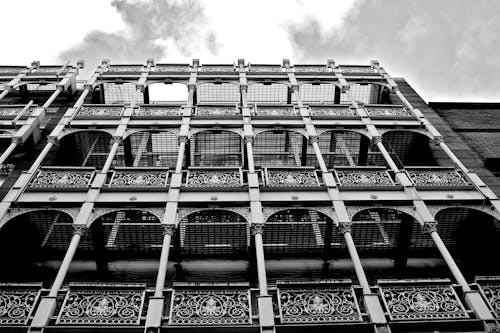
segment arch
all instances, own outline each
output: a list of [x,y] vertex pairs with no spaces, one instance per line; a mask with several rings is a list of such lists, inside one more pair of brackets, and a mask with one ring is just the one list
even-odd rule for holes
[[226,103],[235,104],[239,104],[241,100],[239,85],[237,82],[221,82],[199,81],[196,87],[196,104],[228,104]]
[[44,160],[44,165],[71,166],[92,166],[98,168],[102,168],[108,156],[114,141],[112,135],[104,131],[94,130],[79,130],[66,134],[60,138],[59,145],[55,151]]
[[191,136],[189,141],[190,143],[189,155],[190,153],[190,166],[215,167],[243,166],[244,161],[244,144],[241,136],[231,131],[225,130],[205,130],[196,133]]
[[207,258],[207,255],[211,257],[223,257],[242,258],[246,257],[250,243],[250,238],[249,225],[247,219],[239,213],[224,209],[206,209],[192,212],[183,216],[180,220],[177,230],[175,251],[178,256],[184,258]]
[[189,94],[187,85],[183,83],[175,82],[151,82],[146,86],[145,91],[145,95],[147,95],[147,99],[146,103],[152,104],[163,103],[163,102],[170,103],[175,102],[186,103],[188,100],[188,96]]
[[115,165],[131,167],[175,167],[179,148],[177,135],[167,130],[145,130],[141,129],[127,134],[115,157]]
[[262,131],[255,135],[253,145],[254,162],[256,166],[263,167],[290,166],[288,167],[305,166],[315,166],[317,162],[313,147],[310,145],[306,136],[299,132],[294,130],[275,130],[270,129]]
[[361,166],[372,165],[385,166],[386,162],[376,145],[371,143],[370,139],[366,134],[351,130],[328,130],[321,133],[318,137],[318,144],[324,160],[328,168],[333,168],[337,166]]
[[403,130],[392,130],[385,132],[382,136],[382,142],[391,156],[393,160],[399,167],[410,166],[437,166],[438,164],[435,155],[440,148],[431,147],[430,142],[430,138],[426,135],[415,131]]
[[264,245],[264,249],[267,256],[272,257],[301,256],[317,256],[324,253],[330,246],[333,241],[332,239],[337,233],[332,231],[335,229],[332,218],[316,209],[302,208],[295,208],[291,209],[282,209],[272,214],[266,219],[265,228],[263,236]]

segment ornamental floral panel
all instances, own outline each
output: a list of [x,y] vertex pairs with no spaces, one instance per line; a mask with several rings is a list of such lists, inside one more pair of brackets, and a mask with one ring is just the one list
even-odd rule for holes
[[500,278],[497,278],[491,279],[482,279],[477,281],[484,296],[491,308],[494,312],[497,318],[500,318]]
[[145,290],[124,289],[102,290],[74,290],[70,289],[67,294],[57,320],[57,324],[64,325],[138,325],[139,323],[145,296]]
[[0,325],[27,325],[29,317],[30,317],[40,294],[40,288],[32,286],[2,286],[0,289]]
[[234,70],[235,70],[233,65],[203,65],[201,68],[201,72],[234,72]]
[[324,65],[296,65],[293,67],[296,73],[307,72],[329,72],[329,68]]
[[123,110],[123,106],[82,106],[78,112],[77,117],[121,117]]
[[138,108],[133,110],[133,116],[153,117],[172,116],[181,116],[181,110],[180,106],[176,106],[172,105],[168,106],[149,106],[143,105]]
[[181,64],[178,65],[174,64],[157,64],[155,67],[155,71],[158,72],[190,72],[190,68],[189,65],[185,65]]
[[250,294],[248,290],[200,290],[196,289],[190,290],[180,290],[174,289],[172,296],[169,325],[198,325],[202,326],[221,325],[235,325],[252,324],[251,313]]
[[241,173],[239,169],[229,170],[218,170],[189,170],[187,182],[186,186],[199,187],[208,187],[212,186],[217,187],[217,186],[228,187],[238,187],[242,185]]
[[255,113],[256,116],[300,116],[300,113],[298,109],[288,106],[257,106]]
[[7,176],[13,172],[15,168],[15,165],[13,164],[0,164],[0,176]]
[[389,314],[391,320],[403,321],[406,320],[435,320],[468,318],[467,313],[457,295],[451,286],[447,285],[429,285],[417,286],[406,285],[402,286],[386,286],[380,287],[380,292]]
[[94,171],[88,170],[60,170],[40,169],[36,176],[31,183],[30,187],[69,187],[85,187],[89,186],[94,174]]
[[394,184],[392,180],[386,170],[377,170],[363,169],[359,170],[353,169],[344,170],[340,169],[336,169],[337,178],[341,186],[354,186],[358,187],[369,186],[393,186]]
[[456,170],[444,169],[413,169],[407,168],[407,172],[410,178],[415,186],[466,186],[471,184],[464,175],[460,172]]
[[362,321],[360,310],[352,287],[332,287],[325,288],[278,288],[278,298],[281,321],[284,324],[309,323],[327,323],[350,322],[358,322]]
[[[0,117],[11,117],[13,118],[17,116],[24,108],[24,106],[18,106],[12,107],[2,106],[4,107],[0,107]],[[35,107],[30,107],[24,114],[23,116],[29,116],[35,109]]]
[[108,72],[140,72],[143,70],[143,66],[141,65],[112,65],[110,66],[109,67]]
[[167,184],[168,172],[162,171],[135,171],[115,170],[112,178],[109,184],[110,187],[165,187]]
[[358,73],[375,73],[375,70],[369,66],[340,66],[339,68],[341,73],[345,74]]
[[252,72],[277,72],[282,73],[283,71],[281,66],[279,65],[250,65],[249,67],[249,71]]
[[343,107],[323,106],[310,106],[309,108],[309,112],[311,116],[327,117],[352,117],[356,116],[355,111],[351,109],[347,106]]
[[303,169],[276,169],[266,168],[266,185],[272,187],[281,187],[294,186],[301,187],[320,186],[315,170]]
[[234,106],[197,106],[196,109],[196,115],[199,116],[209,116],[213,115],[222,116],[234,116],[241,115],[240,110]]
[[366,111],[370,117],[412,117],[412,115],[409,111],[409,110],[404,107],[394,107],[374,106],[367,106],[365,107]]

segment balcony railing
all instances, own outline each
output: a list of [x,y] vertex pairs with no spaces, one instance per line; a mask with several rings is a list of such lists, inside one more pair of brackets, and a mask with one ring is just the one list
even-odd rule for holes
[[234,116],[241,117],[241,112],[237,105],[197,105],[195,109],[195,116],[202,117],[220,116],[229,117]]
[[294,65],[293,68],[295,72],[295,73],[299,74],[306,73],[330,73],[331,69],[325,65]]
[[340,72],[344,75],[365,75],[369,74],[374,75],[372,74],[377,74],[375,70],[370,66],[358,66],[344,65],[340,65],[339,68]]
[[263,173],[264,185],[268,187],[317,187],[321,185],[317,175],[315,169],[311,167],[296,167],[292,168],[284,167],[278,168],[264,168]]
[[56,188],[73,190],[77,188],[88,188],[93,180],[95,172],[95,168],[75,167],[43,167],[38,170],[34,177],[31,181],[29,187],[32,189],[45,189]]
[[28,321],[32,314],[40,296],[42,284],[36,284],[12,283],[6,284],[0,284],[0,325],[27,325]]
[[37,106],[38,105],[0,105],[0,120],[8,120],[25,119],[34,111]]
[[357,116],[355,110],[351,109],[348,105],[318,105],[310,104],[309,107],[309,113],[312,118],[335,118],[337,119],[352,118]]
[[401,118],[405,119],[408,118],[412,118],[413,116],[409,110],[403,106],[399,105],[388,105],[382,104],[384,105],[365,105],[365,109],[367,113],[370,117],[375,119],[379,118],[384,119],[397,119]]
[[465,319],[469,317],[461,301],[452,286],[450,286],[450,281],[446,279],[444,280],[378,280],[380,294],[387,310],[391,321],[443,320],[450,320]]
[[122,116],[124,109],[124,105],[115,105],[111,106],[107,105],[83,105],[79,110],[75,118],[76,119],[92,120],[97,119],[118,119]]
[[109,325],[139,325],[145,298],[145,285],[141,284],[128,284],[124,285],[116,284],[70,284],[70,287],[66,295],[56,322],[57,325],[90,325],[94,326]]
[[153,73],[158,72],[165,73],[163,72],[170,73],[175,73],[190,72],[191,68],[188,64],[156,64],[156,66],[152,68],[152,72],[149,74]]
[[144,67],[143,65],[110,65],[108,68],[107,73],[141,73]]
[[182,109],[180,105],[163,104],[145,105],[143,104],[133,110],[133,115],[132,113],[133,118],[138,119],[143,118],[147,119],[154,118],[163,118],[182,117]]
[[240,187],[244,185],[242,169],[237,167],[232,168],[228,167],[222,167],[218,168],[212,167],[210,168],[201,167],[197,168],[189,168],[187,173],[186,182],[186,187],[231,187]]
[[491,311],[497,319],[500,319],[500,276],[480,276],[476,277],[475,281],[479,286],[484,298],[487,302],[490,307]]
[[350,280],[333,280],[331,281],[323,281],[319,283],[287,282],[277,281],[277,295],[281,324],[335,323],[362,322],[361,312]]
[[11,74],[15,75],[27,70],[28,70],[28,68],[23,66],[0,66],[0,75],[7,74]]
[[285,74],[283,69],[281,65],[276,65],[258,64],[254,64],[252,65],[248,65],[248,70],[249,74],[254,73],[272,73],[276,74],[280,73]]
[[410,179],[416,187],[427,188],[431,189],[434,188],[441,188],[448,187],[448,188],[473,187],[472,182],[460,171],[452,167],[451,168],[443,167],[407,167],[405,169]]
[[290,117],[301,117],[300,113],[298,109],[291,105],[268,105],[258,104],[260,105],[255,105],[252,111],[252,116],[255,117],[275,118]]
[[200,70],[200,74],[207,73],[224,73],[235,72],[235,70],[234,65],[203,65]]
[[384,187],[391,187],[395,185],[388,171],[383,167],[337,167],[334,171],[339,184],[339,186],[355,189],[368,189]]
[[131,168],[115,168],[108,185],[111,188],[124,188],[128,189],[133,188],[163,188],[167,186],[168,182],[168,172],[166,169],[148,168],[140,168],[135,167]]

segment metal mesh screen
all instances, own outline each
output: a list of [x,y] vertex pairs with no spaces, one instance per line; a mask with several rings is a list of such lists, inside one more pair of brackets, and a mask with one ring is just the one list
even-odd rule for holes
[[328,131],[320,134],[318,143],[324,160],[328,168],[333,168],[336,166],[349,166],[376,165],[385,166],[385,161],[381,155],[376,145],[370,144],[369,139],[358,133],[347,131]]
[[287,104],[289,101],[289,90],[287,85],[278,83],[269,84],[265,83],[253,83],[248,86],[247,99],[247,103],[257,103],[280,104]]
[[144,93],[137,90],[135,84],[126,82],[124,83],[104,83],[104,99],[106,104],[128,104],[133,101],[135,96],[137,96],[136,99],[137,104],[144,103]]
[[297,209],[291,209],[278,212],[274,214],[267,219],[263,236],[264,242],[264,250],[268,256],[298,256],[318,255],[324,251],[326,225],[332,222],[330,218],[323,214],[313,210]]
[[197,97],[197,104],[209,103],[212,104],[240,103],[240,96],[239,87],[237,84],[229,83],[201,83],[197,85],[197,89],[196,93]]
[[355,83],[350,85],[350,87],[349,92],[342,93],[341,92],[340,103],[350,103],[348,95],[350,91],[350,94],[352,99],[357,102],[361,102],[365,104],[379,104],[379,96],[380,86],[373,84],[359,84]]
[[182,257],[200,257],[207,258],[207,256],[217,257],[218,256],[244,257],[248,252],[248,248],[250,241],[250,235],[247,221],[240,215],[230,211],[220,210],[206,210],[190,214],[182,219],[179,225],[178,240],[177,240]]
[[178,151],[178,147],[177,136],[171,132],[161,131],[156,132],[152,131],[142,131],[130,135],[124,140],[124,144],[120,146],[115,161],[115,165],[123,166],[146,167],[166,167],[173,168],[176,166]]
[[392,251],[396,248],[400,225],[402,218],[401,213],[395,210],[389,209],[368,209],[357,214],[353,217],[352,232],[353,239],[356,246],[360,252],[367,253],[374,251],[377,253],[388,251]]
[[256,166],[264,167],[285,166],[310,166],[316,164],[316,157],[313,148],[308,143],[307,139],[302,134],[291,131],[280,130],[276,131],[265,131],[255,136],[253,146],[254,160]]
[[56,158],[51,165],[66,166],[87,166],[99,168],[102,168],[108,156],[113,144],[112,136],[106,132],[94,131],[85,131],[83,132],[78,132],[65,136],[60,142],[60,146],[56,154]]
[[429,138],[424,135],[418,133],[407,131],[392,131],[385,133],[382,137],[382,142],[391,156],[394,162],[398,164],[399,167],[410,166],[433,166],[438,165],[432,154],[429,143]]
[[[335,103],[335,84],[301,84],[299,87],[299,94],[301,99],[303,103]],[[292,102],[296,104],[296,97],[294,93],[292,96]]]
[[190,140],[190,166],[204,166],[208,167],[213,166],[243,166],[244,150],[243,141],[239,135],[235,133],[227,131],[208,130],[194,134]]

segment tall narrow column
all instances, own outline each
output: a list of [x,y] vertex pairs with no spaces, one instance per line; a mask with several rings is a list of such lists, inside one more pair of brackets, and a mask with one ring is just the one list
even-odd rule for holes
[[267,277],[265,265],[264,249],[263,244],[263,235],[264,224],[258,223],[252,224],[251,231],[254,238],[255,244],[258,278],[259,288],[259,292],[261,296],[268,296]]

